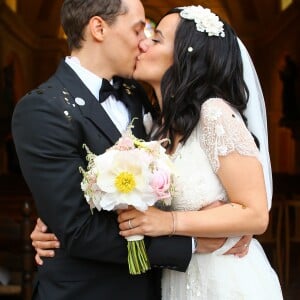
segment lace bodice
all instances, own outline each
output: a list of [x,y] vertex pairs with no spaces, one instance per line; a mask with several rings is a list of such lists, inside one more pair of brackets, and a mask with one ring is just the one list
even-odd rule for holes
[[259,152],[251,134],[247,129],[239,113],[234,109],[224,100],[217,98],[213,98],[206,101],[202,107],[199,123],[192,133],[188,140],[184,145],[180,144],[175,152],[172,156],[177,172],[175,179],[176,192],[172,204],[173,209],[180,210],[197,210],[211,203],[216,200],[226,201],[227,197],[226,193],[216,173],[219,167],[219,156],[225,156],[234,151],[244,155],[259,157]]

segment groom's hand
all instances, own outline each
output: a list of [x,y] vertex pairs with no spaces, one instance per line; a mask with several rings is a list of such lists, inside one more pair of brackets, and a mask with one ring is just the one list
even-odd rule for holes
[[249,245],[253,236],[254,235],[245,235],[238,241],[236,245],[235,245],[229,250],[224,254],[233,254],[239,257],[243,257],[244,256],[248,253],[249,247]]
[[[197,238],[198,241],[197,246],[196,252],[199,253],[211,253],[222,247],[225,242],[227,238]],[[229,255],[227,254],[235,255],[239,257],[242,257],[248,254],[249,244],[252,238],[252,234],[251,236],[247,235],[248,236],[243,236],[231,249],[227,251],[224,255]]]
[[199,253],[211,253],[222,247],[226,240],[226,238],[199,238],[198,236],[197,240],[198,240],[196,252]]

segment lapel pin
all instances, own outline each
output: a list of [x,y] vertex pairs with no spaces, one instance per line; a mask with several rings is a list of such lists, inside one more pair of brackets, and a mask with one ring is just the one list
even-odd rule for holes
[[77,97],[75,99],[75,103],[80,106],[84,106],[85,104],[85,100],[81,98]]

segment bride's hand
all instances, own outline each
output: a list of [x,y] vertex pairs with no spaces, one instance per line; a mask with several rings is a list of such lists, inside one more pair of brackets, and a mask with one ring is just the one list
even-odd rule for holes
[[154,207],[149,207],[144,213],[135,209],[130,209],[122,211],[119,211],[118,222],[119,222],[120,234],[124,237],[135,235],[160,236],[172,234],[173,228],[173,220],[172,213],[160,210]]
[[56,236],[55,235],[51,233],[47,233],[47,227],[40,218],[38,218],[35,227],[30,236],[30,237],[32,241],[32,246],[34,247],[36,252],[37,252],[35,256],[35,260],[38,265],[42,265],[43,263],[42,257],[52,257],[55,255],[54,250],[55,248],[59,248],[60,245],[58,240]]

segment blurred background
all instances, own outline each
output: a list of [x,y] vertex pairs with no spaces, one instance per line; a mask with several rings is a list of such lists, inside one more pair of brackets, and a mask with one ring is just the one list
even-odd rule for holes
[[[300,0],[180,0],[143,0],[148,21],[147,29],[150,30],[159,21],[160,17],[172,7],[199,4],[209,8],[231,24],[246,45],[251,55],[260,78],[265,98],[268,120],[270,152],[273,172],[274,190],[273,206],[270,215],[270,223],[268,231],[258,238],[262,243],[273,266],[279,274],[285,295],[285,299],[299,299],[295,296],[300,292],[300,158],[300,88],[299,84],[300,58],[300,10]],[[14,106],[23,95],[48,78],[55,70],[61,58],[68,54],[65,37],[60,25],[60,7],[63,0],[0,0],[0,299],[30,299],[31,286],[34,270],[31,244],[29,236],[36,215],[31,197],[21,175],[11,135],[10,122]]]

